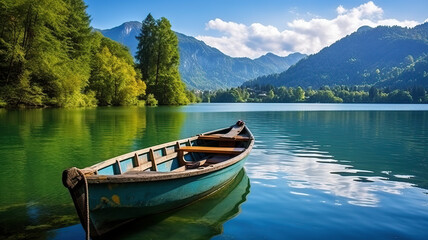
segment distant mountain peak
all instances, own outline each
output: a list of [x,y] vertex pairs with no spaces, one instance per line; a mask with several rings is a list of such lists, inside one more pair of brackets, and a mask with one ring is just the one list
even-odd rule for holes
[[264,55],[262,56],[277,56],[277,55],[271,52],[269,52]]
[[[234,58],[226,55],[219,50],[209,46],[203,42],[193,37],[176,32],[179,41],[180,59],[180,66],[179,68],[181,77],[188,87],[205,90],[210,90],[222,88],[236,87],[248,80],[264,75],[282,72],[306,55],[293,55],[293,57],[282,57],[269,53],[257,59],[243,58]],[[99,30],[103,35],[111,39],[126,45],[134,56],[137,50],[138,41],[135,37],[140,33],[141,29],[142,23],[137,21],[130,21],[113,28],[104,30]]]
[[140,26],[141,28],[142,23],[138,21],[131,21],[123,23],[125,25],[129,25]]
[[135,30],[139,31],[141,29],[142,23],[141,23],[137,21],[130,21],[132,22],[127,22],[123,24],[125,26],[123,26],[125,30],[126,35],[128,35],[132,32],[131,31]]
[[366,26],[362,26],[358,28],[357,32],[363,32],[373,29],[372,27],[365,25]]
[[271,58],[281,58],[281,57],[271,52],[270,52],[266,53],[267,54],[261,56],[258,58],[255,59]]
[[298,52],[289,54],[289,55],[283,57],[275,54],[271,52],[269,52],[264,55],[261,56],[257,59],[262,58],[276,58],[293,57],[297,56],[300,57],[305,57],[306,55],[307,54],[302,54]]

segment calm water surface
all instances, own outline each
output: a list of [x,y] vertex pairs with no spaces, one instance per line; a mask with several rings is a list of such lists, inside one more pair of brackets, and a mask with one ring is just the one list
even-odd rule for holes
[[71,166],[83,168],[120,154],[230,125],[240,118],[246,122],[256,138],[256,144],[239,176],[225,188],[187,207],[165,214],[138,220],[109,235],[113,239],[352,239],[428,239],[428,142],[428,105],[297,104],[199,104],[184,107],[124,108],[18,110],[12,111],[0,109],[0,239],[84,239],[84,231],[80,225],[68,192],[61,184],[61,172]]

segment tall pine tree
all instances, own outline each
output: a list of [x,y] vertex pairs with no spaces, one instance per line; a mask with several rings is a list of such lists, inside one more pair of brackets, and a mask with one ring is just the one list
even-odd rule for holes
[[150,82],[154,82],[154,80],[149,78],[155,76],[156,69],[155,67],[156,63],[155,56],[155,52],[156,32],[156,21],[150,13],[143,22],[141,32],[139,36],[137,36],[138,43],[136,56],[135,56],[138,61],[137,67],[140,69],[143,76],[143,80]]
[[179,66],[178,40],[176,34],[172,31],[170,22],[165,18],[155,20],[150,13],[142,23],[141,33],[137,38],[139,41],[136,58],[138,62],[138,66],[142,73],[143,79],[147,85],[147,92],[153,94],[160,104],[165,105],[183,105],[189,103],[185,91],[185,85],[181,80],[178,68]]

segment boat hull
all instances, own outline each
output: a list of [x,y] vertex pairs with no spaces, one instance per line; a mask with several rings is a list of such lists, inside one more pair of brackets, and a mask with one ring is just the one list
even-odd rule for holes
[[146,181],[130,183],[97,183],[93,184],[89,183],[89,204],[91,224],[93,228],[92,235],[100,235],[133,219],[153,214],[169,211],[186,205],[212,192],[217,190],[235,178],[245,163],[244,159],[234,164],[220,170],[190,177],[156,181]]
[[245,160],[254,145],[254,138],[251,131],[239,120],[236,125],[226,128],[212,131],[188,138],[162,144],[124,154],[104,161],[83,169],[73,167],[63,171],[62,179],[64,185],[69,190],[81,222],[87,234],[87,239],[99,237],[127,222],[137,218],[169,211],[187,205],[204,196],[217,190],[233,180],[244,166]]

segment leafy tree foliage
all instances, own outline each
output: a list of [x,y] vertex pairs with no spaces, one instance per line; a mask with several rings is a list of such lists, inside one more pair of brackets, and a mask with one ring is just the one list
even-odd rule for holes
[[395,103],[412,103],[413,101],[412,97],[408,91],[406,91],[394,90],[394,91],[388,94],[388,102]]
[[289,103],[303,102],[314,103],[402,103],[428,103],[428,92],[422,87],[415,87],[408,90],[395,90],[391,92],[386,88],[382,89],[355,86],[351,87],[343,86],[336,86],[332,88],[324,86],[317,90],[310,88],[304,90],[300,87],[295,88],[279,87],[274,87],[269,85],[252,88],[233,88],[225,90],[220,90],[212,92],[203,92],[201,98],[205,102],[266,102]]
[[147,95],[146,104],[149,106],[157,106],[158,104],[158,102],[155,98],[153,94],[149,94]]
[[343,101],[344,100],[340,98],[335,96],[333,92],[330,90],[318,90],[320,91],[316,91],[308,100],[308,102],[330,103],[342,103]]
[[190,91],[192,90],[186,90],[186,95],[188,99],[191,103],[198,103],[202,102],[202,99],[199,93],[198,93],[194,90]]
[[133,105],[137,104],[137,97],[145,93],[146,86],[141,80],[133,66],[132,58],[129,53],[128,49],[120,44],[109,39],[102,37],[100,33],[96,33],[96,37],[101,38],[100,45],[96,48],[96,52],[92,60],[92,70],[88,90],[96,92],[96,97],[100,105]]
[[70,0],[54,1],[42,0],[38,1],[24,0],[4,0],[1,5],[0,40],[0,83],[1,93],[9,105],[30,105],[39,106],[43,104],[48,104],[56,106],[69,106],[88,105],[92,101],[86,102],[87,98],[83,97],[81,89],[87,85],[90,69],[87,63],[90,56],[89,46],[90,38],[89,16],[85,12],[86,6],[82,0]]
[[90,19],[86,12],[86,6],[83,0],[60,0],[56,1],[44,0],[35,1],[29,0],[2,0],[0,4],[0,98],[10,106],[32,106],[36,107],[47,106],[66,107],[95,106],[98,102],[103,105],[119,105],[136,104],[138,96],[144,94],[145,86],[141,79],[141,74],[134,69],[134,63],[128,49],[115,42],[93,33],[90,24]]
[[189,103],[185,90],[185,84],[181,81],[178,68],[179,63],[178,40],[176,34],[172,31],[170,22],[165,18],[155,20],[150,13],[142,23],[141,33],[137,38],[139,41],[136,58],[139,63],[138,66],[141,71],[143,78],[147,85],[147,92],[153,94],[160,104],[165,105],[181,105]]

